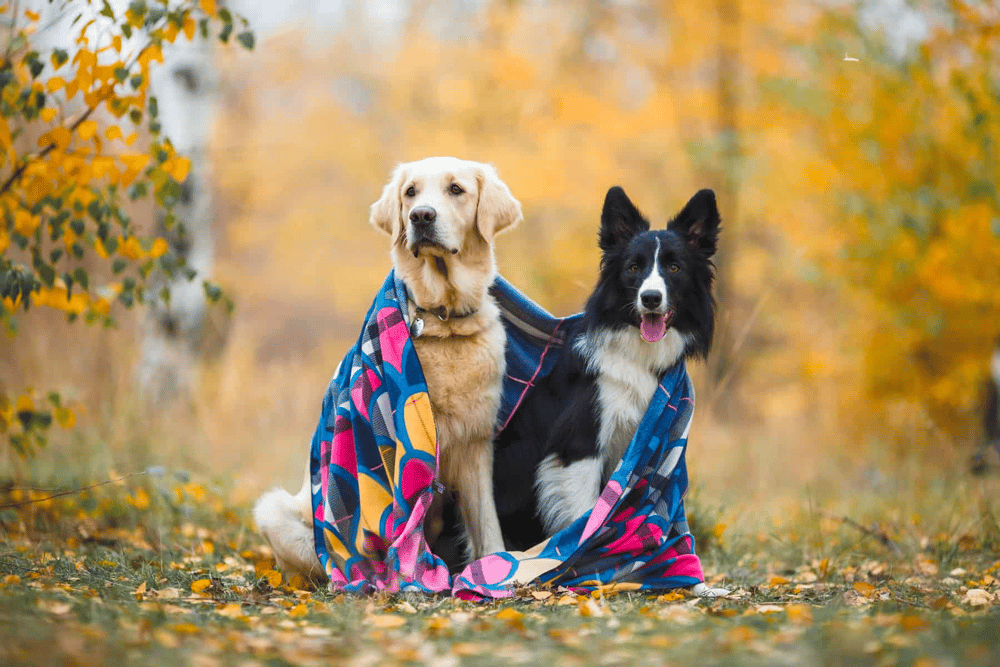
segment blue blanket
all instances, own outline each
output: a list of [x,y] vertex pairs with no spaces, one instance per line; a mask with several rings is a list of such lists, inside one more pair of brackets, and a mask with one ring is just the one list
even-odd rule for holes
[[[503,597],[511,594],[512,585],[532,583],[581,587],[614,586],[626,589],[665,589],[692,585],[705,580],[685,518],[683,498],[687,490],[686,441],[694,406],[693,389],[683,361],[666,372],[622,460],[593,509],[565,529],[528,551],[493,554],[475,561],[453,578],[442,560],[429,550],[423,531],[424,516],[437,489],[436,434],[426,384],[410,337],[405,286],[390,273],[368,312],[358,341],[341,363],[326,392],[311,451],[314,522],[317,552],[334,588],[360,592],[414,590],[429,592],[449,591],[460,596]],[[500,277],[490,289],[501,310],[507,336],[507,374],[498,424],[504,426],[534,384],[550,371],[565,343],[562,333],[577,316],[554,318]]]

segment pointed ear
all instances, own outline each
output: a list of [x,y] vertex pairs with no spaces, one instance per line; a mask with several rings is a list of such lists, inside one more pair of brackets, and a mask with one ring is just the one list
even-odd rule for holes
[[488,241],[492,240],[497,235],[506,230],[511,228],[523,220],[521,205],[514,197],[508,187],[499,177],[495,169],[491,165],[481,164],[477,176],[479,191],[479,199],[477,209],[477,224],[480,234]]
[[400,190],[406,174],[404,164],[399,164],[395,169],[390,179],[384,187],[380,199],[370,206],[370,223],[375,227],[390,236],[394,235],[394,227],[401,218],[401,201]]
[[716,251],[718,234],[720,229],[720,218],[714,192],[708,189],[703,189],[696,193],[689,201],[682,210],[668,225],[668,229],[672,230],[686,238],[689,245],[707,257],[711,257]]
[[620,186],[611,187],[606,196],[602,212],[599,236],[599,247],[605,252],[625,244],[635,235],[644,231],[648,231],[650,227],[649,223],[636,208]]

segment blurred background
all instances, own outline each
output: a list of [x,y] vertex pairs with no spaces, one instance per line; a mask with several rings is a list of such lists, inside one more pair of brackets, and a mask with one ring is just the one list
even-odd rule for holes
[[1000,13],[992,3],[954,1],[784,2],[645,0],[440,0],[248,2],[228,4],[247,17],[258,38],[254,53],[205,49],[179,80],[205,105],[196,117],[165,107],[164,127],[193,157],[206,212],[199,220],[214,258],[213,275],[237,303],[232,316],[213,306],[192,347],[192,381],[185,392],[150,403],[136,385],[144,319],[123,312],[113,332],[65,324],[63,314],[33,308],[22,327],[33,334],[0,341],[6,384],[57,388],[85,408],[74,431],[54,434],[47,450],[27,463],[0,447],[6,468],[41,476],[101,477],[163,463],[203,471],[231,483],[237,496],[248,499],[274,483],[296,486],[326,386],[390,265],[386,239],[368,225],[368,210],[396,163],[438,154],[493,163],[524,206],[525,223],[497,241],[499,271],[554,314],[577,313],[595,283],[599,259],[595,236],[606,188],[621,184],[654,224],[662,227],[699,187],[715,189],[723,219],[718,265],[719,332],[711,359],[691,365],[699,403],[688,455],[696,495],[739,514],[763,511],[780,497],[841,496],[859,488],[890,491],[912,486],[914,468],[930,479],[967,475],[969,455],[983,442],[983,396],[1000,321],[1000,208],[997,144],[1000,130]]

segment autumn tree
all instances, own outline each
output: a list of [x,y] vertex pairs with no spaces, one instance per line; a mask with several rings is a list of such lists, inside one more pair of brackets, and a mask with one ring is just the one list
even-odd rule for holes
[[[79,320],[92,325],[113,326],[116,308],[129,308],[155,299],[170,300],[165,280],[181,274],[191,281],[198,278],[164,239],[141,234],[130,212],[133,202],[148,198],[166,210],[166,224],[184,235],[184,222],[171,215],[190,167],[189,159],[177,154],[161,127],[155,91],[150,88],[150,69],[163,62],[163,51],[178,41],[215,38],[253,48],[253,38],[246,21],[210,0],[137,0],[126,5],[83,0],[49,4],[47,17],[17,2],[0,8],[7,33],[0,63],[0,323],[7,334],[32,335],[19,329],[19,314],[37,306],[65,311],[68,322]],[[28,378],[0,378],[0,432],[6,433],[12,448],[23,456],[44,443],[46,430],[54,421],[68,429],[76,418],[57,392],[42,393],[28,386]],[[54,26],[70,26],[68,43],[48,44],[41,35],[51,33]],[[205,296],[216,301],[222,295],[217,285],[204,282]]]

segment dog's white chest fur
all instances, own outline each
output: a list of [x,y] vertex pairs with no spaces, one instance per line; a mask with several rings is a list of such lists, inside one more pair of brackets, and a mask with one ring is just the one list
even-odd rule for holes
[[585,348],[591,371],[598,375],[599,428],[597,443],[603,463],[602,478],[608,478],[621,460],[658,387],[660,375],[683,355],[685,344],[683,336],[671,328],[659,342],[651,343],[641,340],[637,329],[628,328],[611,332],[602,332],[578,340],[577,345]]

